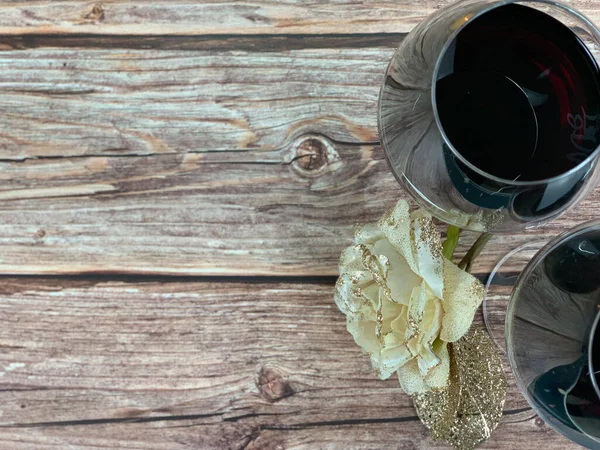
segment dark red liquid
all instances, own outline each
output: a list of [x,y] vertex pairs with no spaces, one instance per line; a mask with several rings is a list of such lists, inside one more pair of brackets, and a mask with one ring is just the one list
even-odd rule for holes
[[436,103],[442,128],[455,149],[470,163],[487,173],[506,180],[532,181],[545,179],[563,174],[587,158],[600,145],[600,104],[599,71],[595,61],[578,37],[568,28],[550,16],[529,7],[512,4],[499,7],[473,20],[458,35],[444,57],[436,87]]

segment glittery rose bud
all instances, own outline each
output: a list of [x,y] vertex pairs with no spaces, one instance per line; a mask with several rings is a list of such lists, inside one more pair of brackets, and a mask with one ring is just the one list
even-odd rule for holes
[[409,394],[421,393],[433,389],[444,389],[448,383],[450,362],[447,344],[458,340],[468,331],[475,313],[483,298],[484,290],[480,282],[443,257],[440,237],[430,215],[420,210],[410,213],[407,202],[399,201],[395,208],[386,213],[378,223],[359,226],[356,231],[354,244],[342,253],[340,264],[340,276],[336,285],[335,301],[340,310],[347,316],[347,328],[359,346],[370,355],[372,364],[381,379],[387,379],[396,371],[403,390]]

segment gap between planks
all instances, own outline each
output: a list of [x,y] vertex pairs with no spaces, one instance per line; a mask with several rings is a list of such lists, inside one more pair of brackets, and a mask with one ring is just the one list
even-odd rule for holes
[[54,48],[104,49],[207,51],[234,51],[271,52],[312,49],[352,48],[356,49],[377,47],[388,48],[396,48],[407,33],[377,33],[373,34],[359,33],[313,35],[309,34],[257,35],[250,36],[237,34],[225,35],[115,35],[93,34],[43,34],[11,35],[3,34],[0,27],[0,50],[18,50]]

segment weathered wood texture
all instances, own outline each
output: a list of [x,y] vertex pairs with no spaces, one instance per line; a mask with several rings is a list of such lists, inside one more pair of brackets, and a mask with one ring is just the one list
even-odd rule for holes
[[[0,448],[139,448],[149,449],[258,448],[444,448],[432,442],[415,415],[410,399],[399,391],[397,380],[378,381],[368,362],[345,329],[345,319],[332,302],[333,286],[311,283],[289,285],[205,282],[159,282],[20,278],[2,278],[0,287]],[[538,420],[509,378],[509,391],[504,420],[485,448],[520,448],[526,441],[529,448],[565,449],[574,447]]]
[[[173,274],[284,275],[336,275],[339,252],[351,242],[353,224],[375,219],[405,194],[392,177],[377,141],[376,106],[380,80],[393,50],[388,47],[362,48],[278,50],[272,52],[196,50],[188,51],[69,49],[40,49],[0,52],[0,272],[7,274],[110,272]],[[542,230],[514,236],[495,237],[480,266],[480,273],[486,273],[506,250],[532,238],[543,238],[600,213],[597,193],[590,200]],[[316,142],[298,151],[298,146],[309,136],[316,136]]]
[[[367,0],[358,2],[350,0],[331,0],[325,1],[291,0],[276,1],[260,0],[241,2],[226,0],[207,1],[183,0],[168,2],[161,0],[111,0],[97,3],[81,0],[44,2],[19,0],[4,0],[0,6],[0,25],[3,33],[11,34],[34,33],[85,33],[154,35],[177,34],[199,35],[216,34],[309,34],[332,33],[337,34],[406,32],[436,9],[452,1],[446,0]],[[563,0],[596,21],[600,17],[600,2],[596,0]]]
[[[394,380],[378,381],[350,337],[331,297],[339,252],[351,242],[353,223],[372,220],[405,195],[387,168],[377,137],[376,104],[383,71],[404,32],[445,2],[405,0],[255,1],[106,1],[100,6],[79,0],[47,2],[3,0],[0,9],[0,274],[47,274],[53,277],[0,278],[0,449],[115,449],[436,448]],[[535,417],[509,376],[509,397],[503,422],[486,448],[569,448],[569,444]],[[483,278],[506,250],[533,239],[545,239],[600,212],[600,191],[559,221],[535,231],[495,237],[474,269]],[[600,19],[599,1],[571,2],[594,19]],[[248,278],[190,278],[197,275],[242,275]],[[458,251],[463,253],[475,236],[467,233]],[[163,273],[187,278],[156,278]]]

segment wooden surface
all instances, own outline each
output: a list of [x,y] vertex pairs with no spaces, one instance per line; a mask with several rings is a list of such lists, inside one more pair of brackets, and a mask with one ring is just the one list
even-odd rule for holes
[[[379,381],[347,332],[332,297],[340,251],[351,242],[353,224],[374,219],[405,195],[388,170],[376,134],[376,101],[385,66],[406,31],[445,1],[224,1],[107,1],[101,5],[80,1],[2,1],[0,9],[0,449],[185,449],[444,448],[431,440],[395,380]],[[518,391],[506,365],[510,388],[503,422],[484,448],[576,448],[538,419]],[[600,213],[600,190],[573,211],[545,227],[516,235],[495,236],[473,270],[482,280],[502,255],[526,241],[545,239]],[[600,1],[579,1],[570,3],[600,22]],[[464,253],[476,235],[467,233],[457,251]]]

